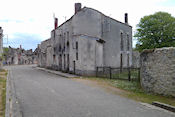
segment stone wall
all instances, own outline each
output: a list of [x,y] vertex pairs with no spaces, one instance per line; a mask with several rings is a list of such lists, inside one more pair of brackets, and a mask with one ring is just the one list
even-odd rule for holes
[[141,84],[145,91],[149,92],[153,92],[158,94],[171,96],[175,97],[175,47],[170,47],[168,48],[163,48],[152,50],[146,50],[142,52],[140,57],[141,61]]
[[137,68],[141,67],[140,66],[140,53],[137,51],[132,51],[132,67]]

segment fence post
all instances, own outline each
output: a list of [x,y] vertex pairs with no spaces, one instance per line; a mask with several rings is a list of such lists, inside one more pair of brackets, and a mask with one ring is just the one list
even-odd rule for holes
[[128,67],[128,80],[131,81],[131,74],[130,67]]
[[96,77],[98,77],[98,67],[96,67]]
[[112,78],[111,71],[111,67],[109,67],[110,79]]

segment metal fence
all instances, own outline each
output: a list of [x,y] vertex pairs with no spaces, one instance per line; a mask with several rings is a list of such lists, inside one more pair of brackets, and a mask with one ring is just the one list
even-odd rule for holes
[[135,68],[131,67],[127,68],[121,68],[123,69],[119,68],[105,67],[96,67],[96,77],[103,77],[113,79],[118,79],[132,81],[140,81],[140,68]]

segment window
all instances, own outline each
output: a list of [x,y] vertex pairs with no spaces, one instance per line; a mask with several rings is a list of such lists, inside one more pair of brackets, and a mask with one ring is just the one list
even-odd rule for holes
[[61,53],[59,59],[58,57],[59,61],[59,65],[61,71],[62,69],[62,57]]
[[78,42],[76,42],[76,50],[78,50]]
[[121,52],[120,57],[120,71],[122,71],[123,67],[123,56]]
[[123,33],[121,31],[120,35],[121,41],[120,43],[121,51],[123,51]]
[[65,53],[64,55],[64,69],[65,71],[66,62],[65,57]]
[[69,40],[69,32],[67,32],[67,40]]
[[55,54],[54,56],[53,54],[53,62],[55,62],[56,58]]
[[59,44],[59,52],[61,52],[61,44]]
[[76,42],[76,60],[78,60],[78,42]]
[[129,35],[127,33],[127,49],[129,52],[130,48],[130,44]]
[[69,52],[69,41],[67,41],[67,49]]
[[54,47],[54,54],[56,51],[56,47]]
[[76,60],[78,60],[78,52],[76,52]]

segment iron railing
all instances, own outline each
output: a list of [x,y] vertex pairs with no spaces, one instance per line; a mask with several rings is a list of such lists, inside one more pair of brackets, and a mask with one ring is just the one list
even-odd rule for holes
[[120,69],[122,68],[107,67],[96,67],[96,77],[103,77],[113,79],[118,79],[132,81],[140,81],[140,68],[135,68],[131,67],[125,68]]

